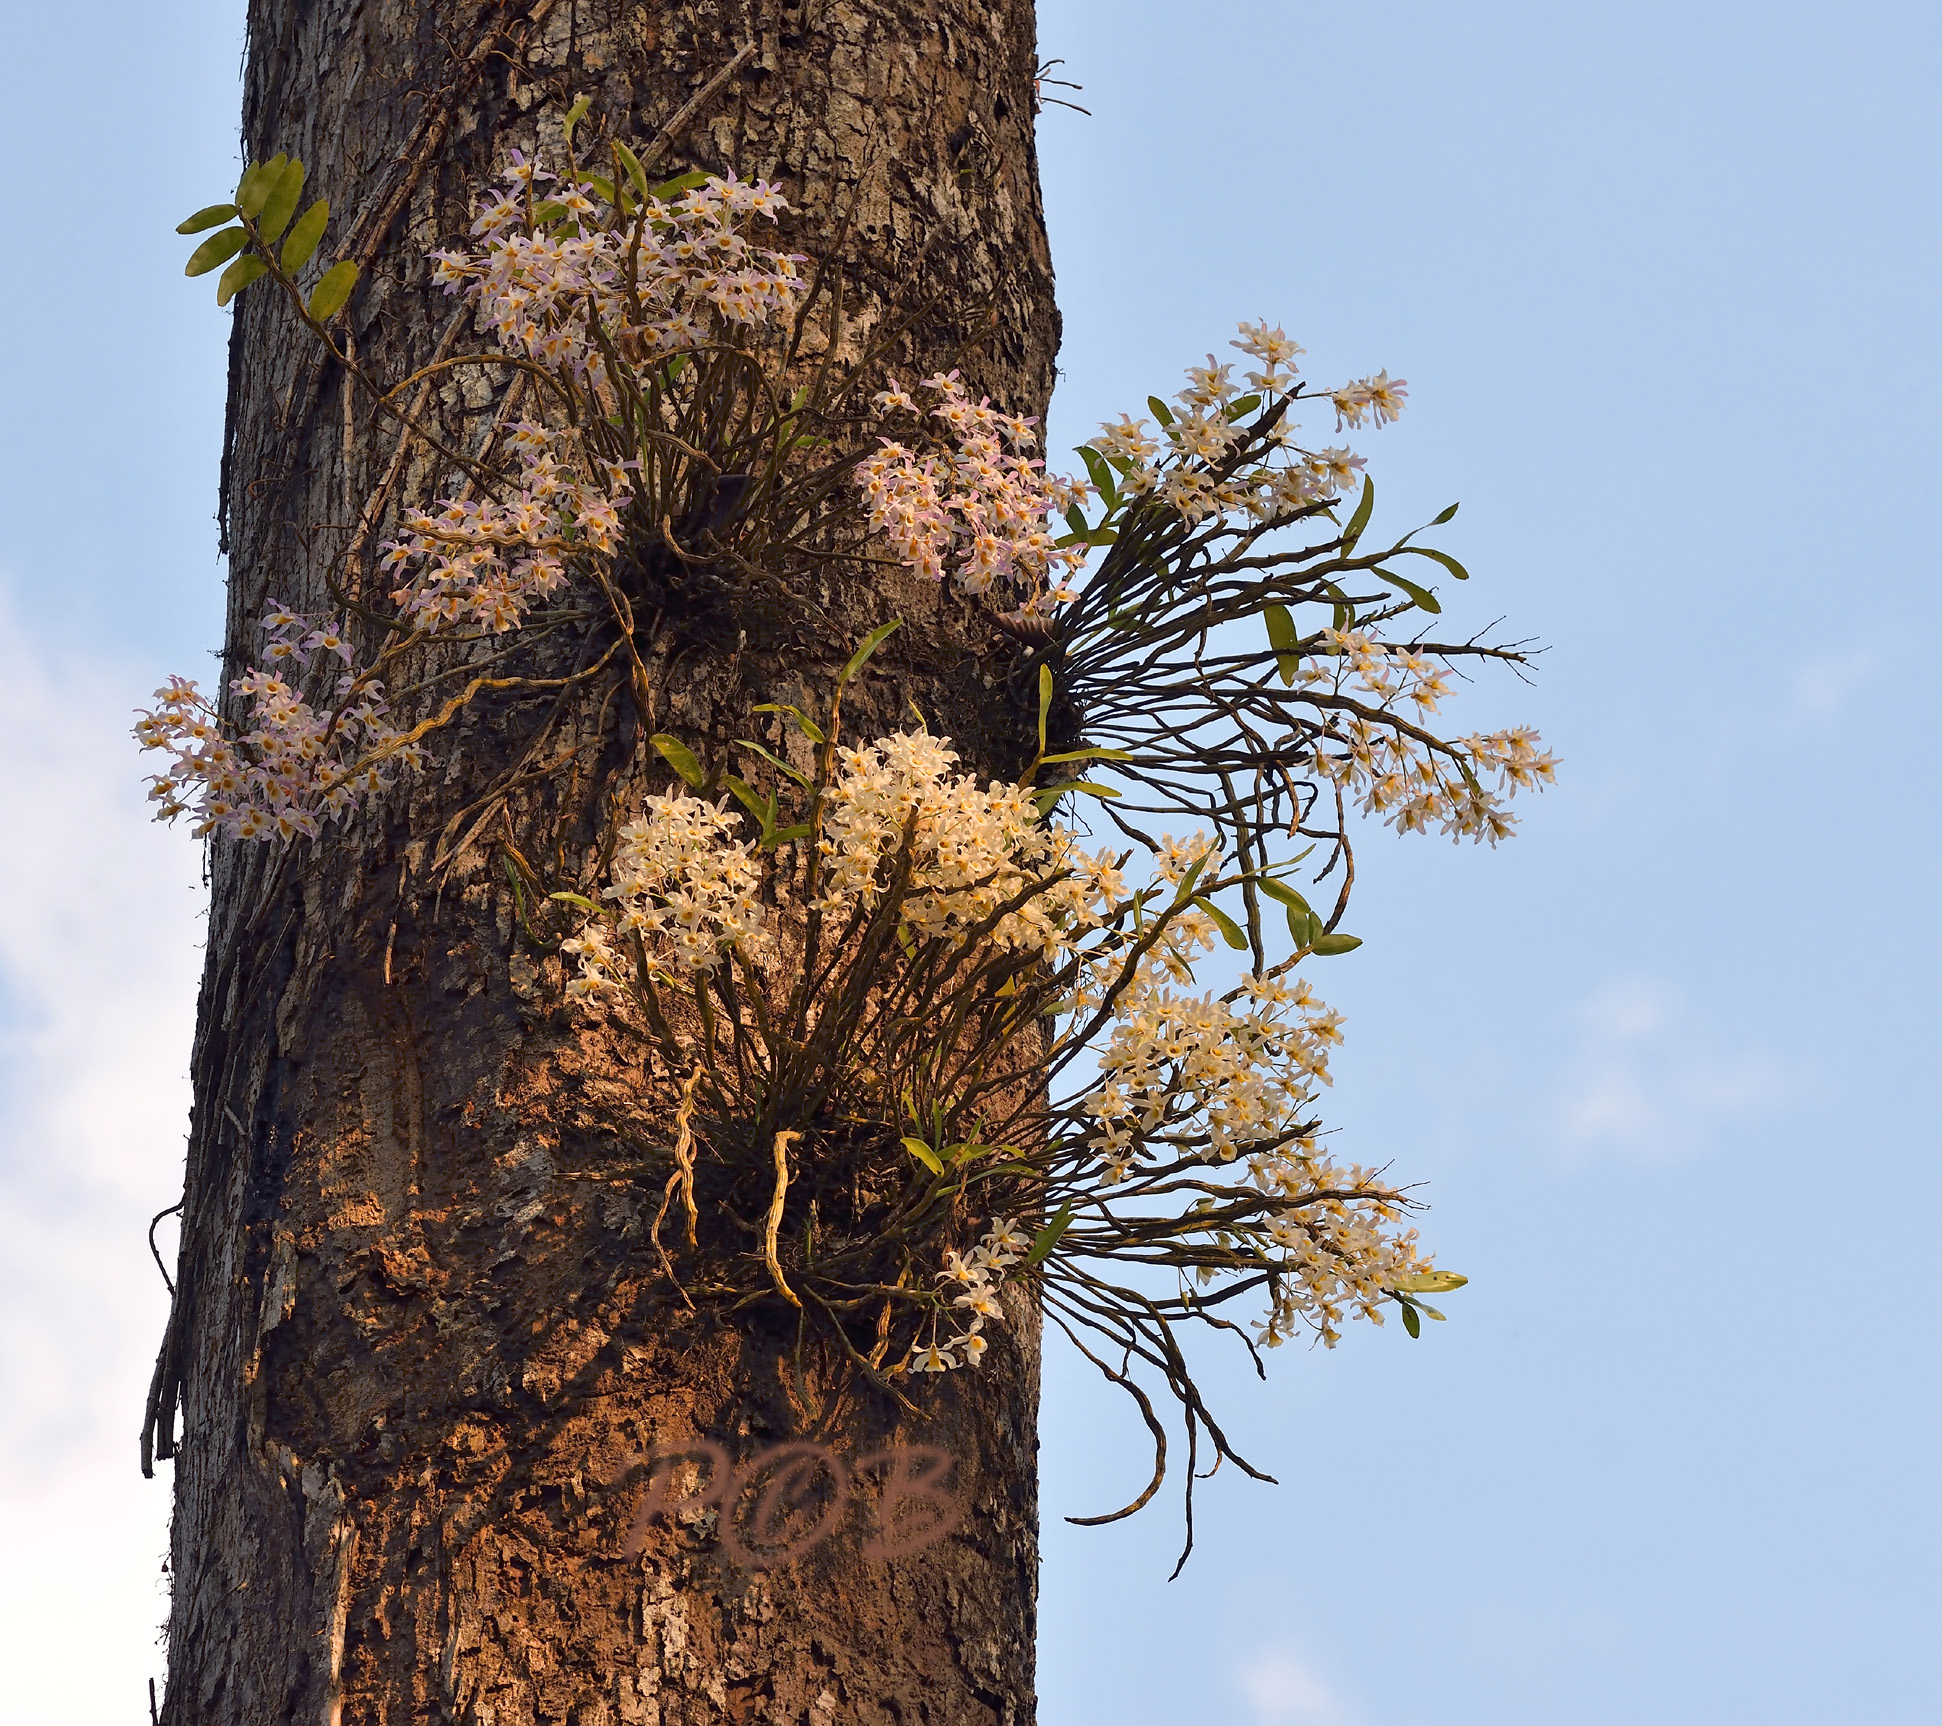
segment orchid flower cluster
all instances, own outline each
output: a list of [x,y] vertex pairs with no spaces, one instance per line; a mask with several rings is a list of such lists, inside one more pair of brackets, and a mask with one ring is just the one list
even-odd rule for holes
[[1015,603],[1004,619],[1015,624],[1043,620],[1074,595],[1065,579],[1084,566],[1087,548],[1065,543],[1048,527],[1048,517],[1084,503],[1092,493],[1085,481],[1046,473],[1044,462],[1027,454],[1037,445],[1036,421],[1000,413],[986,397],[973,404],[956,371],[927,378],[919,387],[936,402],[927,410],[894,380],[874,399],[879,411],[942,421],[948,450],[922,454],[888,437],[856,469],[870,527],[888,537],[904,565],[932,583],[950,578],[961,591],[974,595],[1009,594]]
[[997,1293],[1010,1272],[1030,1249],[1031,1239],[1013,1219],[996,1219],[975,1248],[963,1254],[952,1248],[943,1254],[944,1268],[933,1279],[947,1285],[944,1292],[964,1329],[940,1340],[936,1318],[928,1341],[912,1355],[911,1372],[942,1372],[961,1365],[978,1366],[989,1344],[982,1333],[986,1322],[1002,1320],[1003,1312]]
[[507,182],[479,200],[471,229],[477,248],[432,251],[435,284],[475,299],[480,321],[506,353],[522,356],[550,372],[586,380],[596,388],[611,382],[606,343],[637,368],[673,358],[717,339],[723,326],[770,327],[792,316],[802,291],[800,256],[756,245],[744,230],[752,219],[774,220],[790,207],[775,186],[699,174],[685,192],[657,202],[638,226],[599,222],[597,198],[624,212],[631,201],[613,181],[571,173],[563,179],[514,151]]
[[[311,619],[272,601],[262,623],[268,669],[253,667],[230,685],[238,701],[248,703],[247,729],[234,734],[194,681],[173,676],[156,694],[157,707],[141,714],[134,731],[144,750],[166,750],[174,757],[167,771],[150,777],[150,794],[162,820],[193,814],[196,837],[222,836],[247,840],[318,838],[323,822],[342,815],[358,797],[384,790],[397,769],[421,767],[425,752],[391,723],[381,682],[351,671],[352,649],[342,621]],[[306,681],[320,701],[325,690],[335,699],[321,707],[299,692]]]
[[[587,457],[576,432],[520,420],[506,429],[518,468],[499,499],[442,499],[435,512],[406,510],[401,537],[386,544],[380,567],[399,576],[390,598],[415,632],[426,637],[460,625],[497,635],[520,628],[531,605],[567,586],[569,557],[611,557],[621,541],[621,512],[631,500],[624,466]],[[599,472],[602,484],[588,479],[588,472]]]
[[[173,753],[171,769],[150,779],[161,819],[194,813],[198,838],[306,839],[427,757],[388,719],[380,669],[419,642],[465,628],[490,637],[519,630],[535,604],[566,589],[576,566],[610,561],[621,546],[624,513],[633,499],[630,462],[589,448],[582,428],[527,418],[499,427],[512,459],[503,470],[483,476],[482,495],[446,497],[429,509],[406,508],[380,562],[400,624],[377,665],[358,666],[346,620],[311,620],[268,601],[263,661],[230,686],[250,712],[237,731],[191,681],[173,678],[135,728],[141,745]],[[760,328],[792,313],[801,290],[797,256],[754,245],[743,230],[788,208],[771,185],[697,175],[634,200],[596,177],[562,179],[515,153],[509,179],[476,205],[475,250],[434,251],[434,281],[471,299],[500,352],[601,391],[614,382],[603,342],[642,364],[666,361],[733,328]],[[603,192],[616,208],[640,212],[634,230],[596,223],[593,197]],[[319,653],[341,661],[342,673],[304,694],[298,685]]]
[[[1259,522],[1281,520],[1330,501],[1357,484],[1367,461],[1347,448],[1331,446],[1310,452],[1298,442],[1289,413],[1301,390],[1294,358],[1305,351],[1280,329],[1264,322],[1239,324],[1239,338],[1229,344],[1257,363],[1237,385],[1233,365],[1208,354],[1206,365],[1187,368],[1187,385],[1169,404],[1151,401],[1158,428],[1125,414],[1105,424],[1087,446],[1119,472],[1117,490],[1130,499],[1156,495],[1191,525],[1216,515],[1242,514]],[[1359,427],[1368,416],[1379,428],[1399,415],[1407,395],[1406,380],[1389,380],[1386,372],[1342,386],[1325,396],[1337,412],[1337,427]],[[1264,439],[1253,434],[1264,421],[1271,428]],[[1235,456],[1250,457],[1236,469]]]
[[[853,931],[843,950],[876,948],[866,976],[828,979],[804,1009],[802,1031],[776,1040],[754,1090],[780,1090],[777,1061],[822,1038],[830,1049],[829,1108],[859,1120],[900,1095],[909,1126],[924,1127],[910,1075],[958,1072],[931,1137],[904,1136],[921,1188],[1003,1149],[1011,1165],[1054,1176],[1080,1220],[1065,1237],[1072,1252],[1114,1256],[1089,1224],[1194,1170],[1216,1209],[1153,1222],[1154,1232],[1212,1245],[1181,1262],[1198,1287],[1238,1274],[1271,1276],[1275,1294],[1261,1335],[1275,1345],[1300,1321],[1332,1345],[1346,1312],[1371,1316],[1432,1268],[1417,1256],[1415,1233],[1396,1228],[1407,1201],[1369,1169],[1342,1169],[1316,1151],[1314,1106],[1341,1020],[1284,966],[1244,977],[1223,995],[1193,991],[1196,964],[1233,924],[1208,896],[1236,886],[1207,837],[1161,841],[1149,887],[1129,889],[1122,855],[1088,851],[1066,825],[1043,819],[1027,786],[962,775],[947,741],[921,731],[896,733],[855,749],[833,748],[796,840],[738,837],[742,815],[684,791],[649,799],[644,817],[625,827],[602,903],[561,894],[588,914],[561,946],[576,966],[567,994],[595,1011],[641,1003],[654,1027],[669,1027],[704,990],[745,1021],[736,1035],[768,1040],[803,969],[798,939],[764,905],[790,905]],[[1031,1021],[1059,1023],[1033,1065],[1054,1075],[1053,1095],[1001,1102],[987,1085],[973,1108],[987,1128],[952,1146],[941,1122],[981,1089],[955,1058],[972,1031],[966,1001],[983,990],[1012,1044]],[[1003,1221],[973,1251],[944,1254],[951,1304],[979,1322],[997,1316],[993,1288],[1023,1249]],[[934,1309],[928,1341],[906,1358],[906,1370],[939,1371],[980,1359],[978,1327],[940,1341]],[[706,1062],[705,1036],[679,1036],[662,1050],[674,1070]],[[873,995],[886,1009],[832,1034],[828,1016]],[[944,979],[922,1015],[903,1009],[916,974]],[[1068,1092],[1057,1076],[1089,1057],[1097,1072]],[[856,939],[877,918],[894,918],[894,942]],[[795,1116],[775,1129],[818,1142],[814,1123]],[[1056,1279],[1068,1269],[1063,1257],[1039,1274]]]
[[[1354,712],[1332,717],[1326,735],[1328,745],[1314,754],[1315,771],[1355,799],[1364,813],[1379,816],[1402,833],[1436,829],[1453,838],[1486,839],[1493,845],[1513,832],[1517,818],[1502,806],[1505,796],[1554,783],[1556,763],[1530,727],[1519,727],[1454,739],[1451,753],[1428,748],[1420,737]],[[1303,663],[1293,680],[1296,686],[1355,696],[1385,713],[1408,701],[1418,722],[1433,712],[1447,691],[1448,665],[1414,648],[1376,641],[1366,630],[1322,630],[1323,653]]]

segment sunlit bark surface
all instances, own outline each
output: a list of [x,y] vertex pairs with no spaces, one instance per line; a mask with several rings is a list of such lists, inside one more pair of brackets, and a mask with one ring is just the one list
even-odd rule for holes
[[[684,1314],[645,1240],[660,1189],[638,1171],[666,1143],[670,1102],[613,1043],[576,1027],[519,941],[494,844],[521,831],[588,832],[597,801],[643,782],[645,731],[677,731],[701,745],[744,734],[751,701],[820,701],[835,642],[904,615],[892,669],[858,699],[853,732],[908,722],[911,701],[979,767],[1010,763],[1029,724],[988,680],[1001,647],[934,591],[808,594],[824,615],[722,607],[653,621],[654,713],[619,703],[557,718],[530,781],[484,832],[457,816],[538,734],[541,703],[483,705],[445,737],[434,770],[318,847],[217,846],[177,1306],[158,1371],[149,1439],[176,1469],[166,1726],[333,1722],[1029,1722],[1036,1568],[1036,1326],[1015,1313],[981,1367],[933,1379],[921,1420],[841,1383],[780,1312],[727,1325]],[[665,172],[694,166],[778,180],[800,213],[787,232],[798,249],[842,261],[851,350],[898,304],[928,307],[904,353],[913,375],[953,363],[1010,410],[1044,412],[1057,337],[1033,141],[1031,0],[471,5],[262,0],[252,6],[243,135],[250,155],[299,154],[334,210],[330,245],[367,263],[349,323],[361,363],[396,378],[437,351],[455,304],[428,288],[424,249],[462,236],[470,200],[511,148],[556,150],[563,96],[592,94],[591,127],[663,145]],[[225,678],[247,662],[267,595],[305,612],[336,610],[325,579],[398,442],[259,286],[238,301],[223,498],[233,566]],[[900,1556],[866,1553],[891,1466],[863,1467],[831,1536],[770,1564],[697,1512],[649,1524],[628,1552],[640,1496],[623,1471],[655,1446],[702,1438],[743,1464],[779,1442],[813,1440],[852,1462],[900,1443],[948,1451],[965,1516],[944,1538]],[[424,410],[460,441],[494,402],[478,379],[433,392]],[[401,493],[420,500],[447,483],[434,461],[406,451]],[[380,598],[368,560],[349,575],[358,600]],[[672,137],[663,128],[733,64]]]

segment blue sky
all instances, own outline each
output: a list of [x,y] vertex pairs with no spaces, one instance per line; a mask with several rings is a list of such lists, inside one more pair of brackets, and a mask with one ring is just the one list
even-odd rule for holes
[[[1264,1387],[1226,1366],[1212,1374],[1239,1440],[1283,1485],[1207,1482],[1195,1559],[1172,1584],[1173,1510],[1100,1531],[1057,1520],[1117,1505],[1144,1476],[1137,1424],[1064,1356],[1048,1369],[1042,1718],[1051,1726],[1209,1719],[1244,1726],[1498,1726],[1930,1720],[1938,1354],[1927,1296],[1936,1207],[1937,767],[1927,685],[1936,638],[1937,88],[1942,24],[1916,5],[1317,6],[1044,1],[1041,43],[1086,90],[1041,123],[1044,177],[1067,330],[1054,447],[1158,391],[1250,317],[1285,323],[1321,380],[1386,366],[1412,388],[1402,423],[1360,441],[1397,527],[1463,502],[1444,540],[1476,578],[1443,594],[1451,626],[1495,620],[1549,644],[1533,685],[1484,678],[1449,709],[1464,727],[1536,721],[1565,766],[1497,853],[1371,834],[1360,855],[1356,952],[1317,977],[1349,1022],[1330,1105],[1346,1151],[1427,1183],[1426,1236],[1473,1280],[1421,1342],[1358,1325],[1332,1355],[1283,1348]],[[103,4],[11,19],[21,65],[62,65],[76,38],[106,46],[84,86],[25,80],[0,118],[28,247],[5,274],[0,720],[11,737],[0,959],[0,1645],[18,1718],[104,1723],[137,1717],[154,1650],[167,1488],[135,1477],[133,1439],[163,1300],[140,1230],[176,1194],[200,923],[193,847],[146,826],[126,717],[164,672],[203,664],[221,617],[212,521],[226,323],[180,273],[173,222],[232,181],[241,8]]]

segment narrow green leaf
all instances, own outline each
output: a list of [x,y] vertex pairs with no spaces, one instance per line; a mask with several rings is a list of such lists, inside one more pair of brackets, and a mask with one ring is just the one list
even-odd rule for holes
[[861,669],[864,664],[884,641],[901,626],[901,618],[878,626],[866,637],[844,669],[839,679],[839,687],[847,684]]
[[1075,503],[1068,507],[1065,513],[1065,520],[1075,534],[1086,535],[1090,533],[1090,525],[1084,511]]
[[807,837],[812,829],[806,824],[799,824],[778,830],[772,834],[766,844],[772,848]]
[[668,734],[653,734],[650,740],[655,749],[690,787],[699,789],[706,783],[706,776],[692,751],[678,738]]
[[281,263],[285,272],[293,275],[304,267],[315,253],[327,224],[329,212],[328,200],[319,198],[297,220],[284,242],[281,253]]
[[268,270],[267,260],[258,252],[252,251],[235,259],[224,272],[218,283],[217,302],[219,307],[226,306],[237,292]]
[[613,180],[605,176],[588,173],[583,173],[579,177],[581,183],[592,187],[597,195],[611,205],[618,205],[617,189]]
[[1457,1273],[1442,1271],[1428,1271],[1408,1274],[1394,1278],[1393,1286],[1399,1291],[1409,1293],[1438,1293],[1449,1292],[1467,1285],[1468,1278]]
[[318,323],[328,322],[343,306],[349,298],[359,276],[358,266],[350,260],[341,260],[325,273],[313,289],[307,307],[310,317]]
[[197,233],[232,219],[238,213],[233,202],[204,207],[177,226],[176,233],[186,235]]
[[613,147],[625,172],[645,203],[653,196],[643,168],[638,158],[625,143],[616,140]]
[[1269,897],[1286,906],[1310,912],[1307,902],[1298,892],[1279,881],[1267,876],[1258,875],[1253,878],[1256,886]]
[[594,902],[578,894],[562,891],[547,895],[548,900],[564,903],[587,912],[595,912],[599,909]]
[[758,742],[737,739],[738,746],[747,748],[805,788],[809,786],[810,782],[807,776],[773,754]]
[[1437,562],[1450,571],[1458,580],[1469,580],[1469,574],[1462,564],[1453,557],[1443,552],[1421,547],[1402,548],[1410,554],[1424,556]]
[[1315,942],[1323,937],[1324,927],[1322,921],[1305,905],[1287,905],[1286,918],[1291,938],[1296,948],[1312,948]]
[[1046,755],[1041,758],[1041,764],[1050,764],[1087,759],[1112,760],[1129,760],[1135,758],[1129,751],[1099,747],[1090,747]]
[[1298,645],[1299,635],[1291,613],[1284,604],[1272,603],[1263,608],[1270,644],[1276,655],[1278,673],[1285,687],[1292,686],[1298,673],[1299,665]]
[[907,1151],[934,1174],[941,1176],[944,1172],[944,1166],[934,1150],[924,1140],[911,1136],[903,1136],[901,1142]]
[[1244,951],[1249,945],[1247,936],[1235,921],[1215,904],[1204,897],[1196,896],[1192,902],[1213,920],[1230,948]]
[[773,832],[775,809],[773,801],[762,796],[740,779],[732,775],[725,775],[723,781],[731,792],[757,820],[764,841]]
[[1402,1310],[1402,1321],[1406,1331],[1413,1338],[1419,1338],[1421,1333],[1420,1319],[1413,1304],[1404,1301],[1400,1303]]
[[1148,401],[1149,407],[1162,427],[1169,427],[1173,424],[1174,416],[1166,403],[1156,396],[1149,396]]
[[1458,514],[1459,504],[1453,503],[1436,516],[1430,525],[1442,525],[1453,519]]
[[1213,852],[1205,853],[1191,865],[1176,889],[1175,905],[1176,909],[1190,901],[1194,896],[1194,887],[1198,879],[1213,858]]
[[570,145],[573,132],[590,107],[592,99],[590,94],[581,94],[569,108],[563,122],[563,129],[566,138]]
[[265,202],[258,221],[259,239],[266,246],[273,244],[281,235],[295,213],[303,188],[305,171],[302,160],[292,158],[277,178]]
[[810,740],[820,745],[826,740],[822,729],[798,708],[790,704],[762,703],[750,709],[757,712],[770,711],[785,712],[793,716],[799,727]]
[[1361,497],[1352,515],[1344,534],[1343,555],[1351,553],[1367,526],[1372,514],[1374,505],[1374,490],[1372,477],[1365,475]]
[[666,202],[688,191],[704,185],[709,177],[705,171],[692,170],[653,187],[650,194],[655,201]]
[[1258,394],[1250,393],[1229,404],[1225,410],[1225,416],[1230,422],[1238,420],[1255,411],[1261,404],[1262,397]]
[[1071,1220],[1073,1205],[1069,1200],[1036,1236],[1025,1258],[1026,1267],[1034,1267],[1043,1262],[1053,1249],[1068,1227]]
[[268,161],[248,166],[239,183],[235,203],[242,214],[253,219],[260,214],[288,161],[287,155],[280,153]]
[[572,213],[565,204],[556,200],[546,200],[535,205],[533,215],[534,223],[541,226],[556,224],[572,218]]
[[1048,664],[1041,663],[1038,676],[1037,742],[1041,759],[1046,748],[1048,717],[1054,694],[1055,687],[1053,675]]
[[191,277],[200,276],[225,263],[239,252],[247,242],[247,232],[238,226],[223,229],[201,243],[191,255],[185,266],[184,275]]
[[1355,950],[1363,944],[1360,938],[1338,933],[1321,935],[1311,943],[1312,949],[1318,956],[1335,956]]
[[1075,451],[1083,460],[1092,483],[1110,505],[1116,495],[1116,481],[1112,470],[1100,453],[1089,446],[1079,446]]
[[1066,793],[1077,793],[1096,796],[1105,799],[1116,799],[1122,796],[1120,791],[1096,782],[1084,781],[1069,781],[1033,792],[1033,800],[1041,815],[1047,813]]
[[1416,607],[1434,615],[1440,615],[1442,609],[1440,602],[1430,590],[1386,570],[1377,572],[1385,582],[1400,589]]

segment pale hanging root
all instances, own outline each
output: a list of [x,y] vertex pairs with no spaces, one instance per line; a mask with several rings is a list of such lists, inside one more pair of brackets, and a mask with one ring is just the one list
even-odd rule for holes
[[694,1107],[694,1094],[703,1070],[698,1063],[683,1084],[676,1119],[677,1136],[674,1149],[685,1213],[688,1244],[691,1249],[698,1247],[697,1233],[698,1215],[694,1194],[694,1162],[691,1120]]
[[673,1152],[677,1167],[664,1186],[663,1197],[652,1226],[651,1238],[664,1270],[691,1311],[695,1310],[693,1302],[680,1282],[661,1240],[660,1231],[675,1191],[681,1190],[686,1215],[687,1237],[690,1248],[698,1247],[697,1230],[698,1214],[694,1196],[694,1163],[691,1124],[695,1091],[702,1069],[697,1065],[683,1084],[676,1116],[676,1141]]
[[774,1157],[776,1176],[774,1192],[764,1226],[764,1253],[771,1276],[777,1290],[789,1303],[800,1310],[803,1304],[784,1279],[778,1257],[778,1238],[789,1177],[786,1153],[788,1145],[802,1136],[800,1131],[791,1129],[778,1132],[774,1142]]

